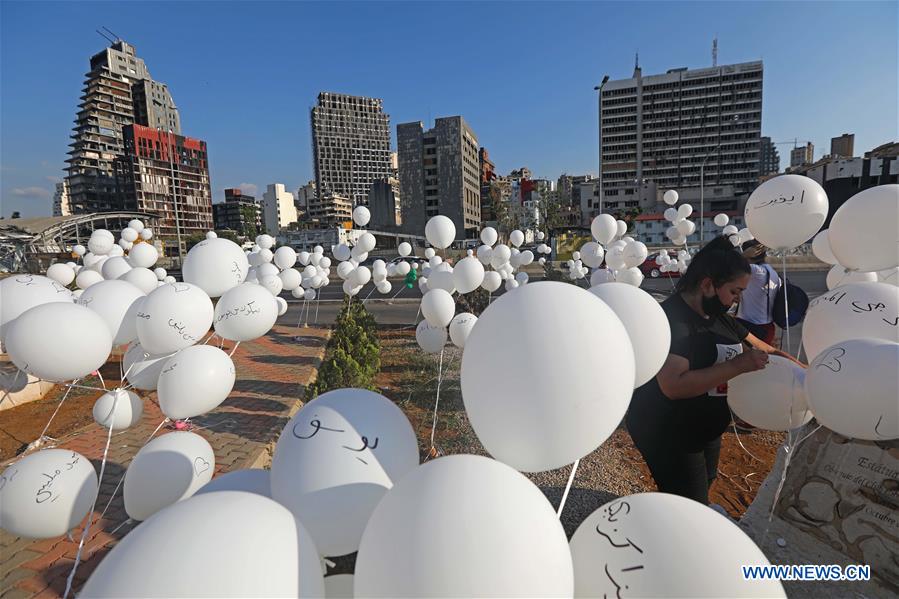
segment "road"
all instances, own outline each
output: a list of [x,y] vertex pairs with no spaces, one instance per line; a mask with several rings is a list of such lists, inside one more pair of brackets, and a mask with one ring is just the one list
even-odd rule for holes
[[[416,284],[411,290],[403,287],[400,292],[401,280],[395,280],[391,293],[385,296],[373,290],[371,283],[354,300],[364,301],[366,306],[374,315],[378,323],[386,325],[405,325],[414,326],[419,319],[419,303],[422,295]],[[321,301],[306,302],[294,298],[288,293],[282,293],[282,297],[288,301],[288,311],[277,321],[283,325],[294,325],[305,323],[332,324],[340,310],[344,296],[341,282],[330,283],[320,294]],[[813,299],[827,290],[825,282],[826,271],[798,271],[789,275],[789,280],[803,289]],[[647,278],[640,287],[660,300],[669,296],[677,279],[651,279]],[[802,328],[801,324],[790,330],[790,351],[794,356],[798,352]],[[501,287],[494,296],[498,296],[505,292]],[[539,277],[532,277],[531,281],[539,281]]]

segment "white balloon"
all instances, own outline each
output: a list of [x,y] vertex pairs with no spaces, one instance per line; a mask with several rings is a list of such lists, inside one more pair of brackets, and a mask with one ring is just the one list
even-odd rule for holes
[[676,208],[670,207],[665,210],[663,215],[666,220],[673,223],[678,219],[678,212]]
[[94,234],[89,240],[88,247],[91,253],[99,256],[108,254],[115,242],[114,239],[104,235],[98,235]]
[[514,279],[519,285],[523,285],[527,283],[529,279],[529,275],[524,272],[520,272],[515,275]]
[[207,231],[206,235],[205,233],[205,238],[208,239],[213,239],[218,237],[217,233],[214,231]]
[[200,287],[187,283],[164,284],[146,296],[141,308],[137,323],[137,334],[141,344],[148,353],[159,355],[168,354],[194,344],[202,338],[212,325],[213,315],[213,305],[208,295]]
[[628,229],[628,226],[626,222],[622,220],[618,220],[616,223],[617,230],[616,233],[619,238],[623,237],[626,233]]
[[742,243],[744,243],[750,240],[754,239],[754,237],[749,229],[744,227],[738,231],[738,234]]
[[497,244],[492,250],[490,261],[491,265],[496,269],[509,262],[511,255],[511,249],[507,246],[503,244]]
[[285,291],[291,291],[301,285],[302,281],[302,276],[295,268],[286,268],[278,275],[282,282],[282,289]]
[[452,220],[443,215],[437,215],[430,218],[426,224],[425,229],[425,237],[432,246],[442,249],[449,247],[455,238],[456,232],[456,227]]
[[899,241],[899,184],[888,184],[869,188],[858,193],[850,198],[837,209],[832,218],[829,230],[829,243],[834,256],[838,262],[847,268],[860,271],[876,271],[899,266],[899,251],[896,246]]
[[153,271],[158,280],[162,281],[166,278],[167,274],[167,273],[166,269],[160,267],[156,267]]
[[128,222],[128,228],[130,228],[139,234],[145,227],[144,223],[138,219],[134,219]]
[[453,272],[444,270],[432,272],[428,280],[428,288],[431,290],[439,289],[445,291],[451,295],[456,291],[454,284],[454,277]]
[[879,282],[890,284],[895,286],[899,286],[899,267],[894,267],[894,268],[877,271],[877,277]]
[[270,470],[259,468],[247,468],[224,473],[214,478],[208,483],[196,491],[194,497],[207,493],[226,491],[240,491],[257,494],[264,497],[271,498],[271,483]]
[[263,278],[270,276],[275,277],[279,274],[279,270],[275,265],[270,263],[265,262],[256,268],[257,279],[261,282]]
[[526,266],[532,263],[534,259],[534,255],[532,251],[526,250],[520,253],[520,263],[522,266]]
[[347,280],[343,282],[342,288],[345,294],[352,297],[358,294],[361,289],[361,286],[354,286],[351,280]]
[[137,231],[130,227],[127,227],[121,231],[121,239],[131,242],[133,242],[138,239],[139,235],[138,231]]
[[[399,481],[375,509],[363,536],[355,566],[354,593],[359,597],[570,597],[573,591],[573,574],[566,536],[553,508],[539,489],[525,477],[508,466],[481,456],[451,455],[424,464]],[[415,574],[410,576],[409,564],[415,564]]]
[[899,362],[899,344],[878,339],[867,338],[846,340],[824,349],[810,364],[805,381],[805,392],[811,409],[819,423],[847,437],[872,441],[885,441],[899,438],[899,410],[897,406],[899,395],[899,378],[895,377],[896,366]]
[[217,407],[227,398],[234,386],[236,375],[233,361],[224,351],[211,345],[195,345],[181,350],[167,360],[158,379],[157,390],[160,409],[170,419],[185,419],[201,415]]
[[275,265],[282,270],[290,268],[294,266],[297,260],[297,254],[295,250],[288,246],[281,246],[274,252],[273,259]]
[[400,276],[406,276],[410,272],[411,268],[408,262],[403,261],[395,264],[395,273]]
[[449,326],[449,335],[451,340],[454,345],[460,348],[464,348],[466,341],[477,321],[477,317],[470,313],[460,313],[453,318]]
[[305,266],[309,265],[310,261],[310,253],[306,251],[301,251],[298,255],[298,260],[301,265]]
[[615,281],[633,286],[634,287],[639,287],[642,283],[644,276],[639,268],[635,267],[627,268],[616,271],[615,276]]
[[59,449],[46,449],[30,454],[8,466],[0,476],[0,527],[12,535],[29,539],[46,539],[64,535],[79,524],[91,508],[97,493],[98,479],[94,467],[87,458],[71,450]]
[[412,249],[411,245],[407,242],[401,242],[398,246],[398,254],[403,257],[408,256],[412,253]]
[[261,286],[250,283],[244,283],[229,290],[220,298],[215,307],[213,321],[216,334],[225,339],[237,341],[248,341],[261,337],[270,331],[277,319],[279,310],[277,301],[273,301],[271,293]]
[[812,360],[828,347],[847,340],[869,337],[899,343],[899,329],[896,325],[899,314],[899,287],[879,282],[863,282],[845,285],[838,287],[819,296],[810,302],[803,326],[802,342],[807,356]]
[[591,231],[595,240],[601,244],[608,244],[614,239],[618,232],[618,228],[616,220],[610,214],[600,214],[595,217],[591,224]]
[[636,241],[632,241],[626,245],[623,252],[624,264],[626,268],[636,267],[645,262],[648,255],[648,249],[644,243]]
[[105,261],[101,268],[101,273],[104,279],[110,280],[113,279],[117,279],[131,270],[132,266],[124,256],[114,256]]
[[304,406],[287,424],[281,434],[275,449],[271,475],[272,497],[293,512],[297,519],[305,523],[321,554],[329,556],[344,555],[356,551],[365,526],[373,509],[394,483],[418,465],[417,440],[408,419],[394,403],[381,395],[364,389],[338,389],[319,396]]
[[590,281],[591,287],[594,287],[603,283],[614,282],[615,278],[613,273],[608,268],[601,268],[593,271]]
[[483,243],[488,247],[493,246],[496,242],[498,238],[498,234],[496,230],[492,227],[485,227],[480,234],[480,238]]
[[687,203],[680,205],[677,209],[677,214],[678,218],[682,219],[686,219],[692,214],[693,210],[693,206]]
[[142,291],[130,282],[123,280],[106,280],[93,285],[82,294],[76,303],[88,308],[100,316],[106,325],[112,337],[115,346],[129,343],[137,338],[137,318],[142,302],[146,296]]
[[439,256],[434,255],[436,256],[432,256],[429,260],[429,265],[432,269],[439,265],[443,263],[443,259]]
[[436,251],[434,250],[435,249],[430,247],[425,249],[424,253],[424,257],[428,260],[436,255]]
[[720,213],[714,216],[714,223],[716,226],[723,227],[727,225],[729,221],[728,215],[724,213]]
[[155,274],[147,268],[139,267],[135,267],[130,270],[121,276],[119,280],[129,283],[136,287],[145,294],[148,294],[157,288],[159,282]]
[[866,282],[875,282],[879,280],[876,272],[858,272],[846,270],[843,266],[836,264],[830,268],[826,277],[826,284],[828,291],[840,286],[853,283]]
[[544,232],[540,231],[538,231],[537,234],[537,239],[538,241],[542,241],[545,237],[545,236]]
[[[116,244],[124,251],[129,251],[133,248],[134,244],[133,242],[129,242],[125,240],[121,239]],[[117,252],[116,255],[123,255]],[[112,250],[110,248],[110,254],[112,254]]]
[[110,257],[124,256],[125,251],[123,247],[118,244],[113,245],[108,254],[109,258]]
[[72,252],[78,256],[80,256],[78,257],[84,256],[87,251],[86,247],[84,246],[79,244],[74,246]]
[[759,428],[774,431],[787,431],[803,425],[813,418],[808,406],[803,388],[805,377],[805,371],[787,358],[771,355],[767,366],[763,369],[739,375],[728,382],[728,404],[735,414],[743,420]]
[[92,414],[96,423],[105,428],[111,428],[115,431],[127,429],[139,422],[143,413],[143,407],[142,402],[138,395],[132,391],[115,389],[107,392],[98,398],[93,407]]
[[272,296],[277,297],[283,289],[283,281],[278,275],[266,275],[261,277],[258,284],[268,290]]
[[379,282],[376,287],[379,293],[385,295],[391,292],[392,286],[390,282],[386,280]]
[[96,271],[85,268],[78,273],[75,282],[80,289],[87,289],[92,285],[104,280],[103,275]]
[[696,226],[694,222],[689,220],[683,220],[674,225],[680,235],[687,237],[691,235],[695,232]]
[[313,289],[306,289],[303,294],[303,298],[308,301],[314,300],[316,297],[316,291]]
[[215,457],[212,448],[204,438],[192,432],[174,431],[155,438],[141,448],[129,465],[125,476],[123,490],[125,511],[133,520],[143,521],[164,508],[189,497],[211,479],[215,466]]
[[362,253],[368,253],[375,249],[376,245],[376,239],[374,235],[368,232],[364,232],[359,238],[354,247],[355,250]]
[[416,332],[416,340],[421,348],[427,353],[438,353],[444,348],[448,337],[446,327],[436,327],[429,324],[427,320],[423,320],[417,325]]
[[320,269],[328,269],[331,265],[331,259],[325,256],[318,255],[313,253],[313,256],[318,256],[316,259],[316,263],[312,265],[322,268]]
[[262,234],[257,236],[254,243],[264,250],[269,250],[274,245],[275,241],[273,237],[267,234]]
[[159,253],[155,246],[149,243],[140,243],[134,244],[129,252],[128,259],[129,263],[134,267],[152,268],[159,258]]
[[313,249],[313,253],[318,254],[323,254],[323,247],[319,245],[315,245]]
[[19,369],[47,381],[60,382],[84,377],[97,370],[107,361],[112,348],[112,337],[106,323],[98,314],[85,307],[68,302],[52,302],[33,307],[22,314],[5,331],[4,348],[11,359]]
[[368,208],[364,206],[357,206],[352,213],[352,217],[355,224],[361,227],[366,226],[369,222],[371,218],[371,214]]
[[238,245],[224,238],[215,238],[202,241],[193,247],[187,254],[183,267],[183,282],[194,284],[204,291],[210,297],[219,297],[227,290],[244,282],[248,275],[249,263],[245,254]]
[[139,236],[142,240],[147,241],[148,241],[153,237],[153,233],[151,229],[147,228],[146,228],[141,231],[140,230]]
[[453,317],[455,312],[455,303],[450,293],[443,289],[438,288],[436,289],[432,288],[422,297],[421,304],[421,312],[425,319],[434,327],[444,328],[449,324]]
[[[779,580],[744,580],[740,566],[769,564],[764,554],[738,526],[722,515],[696,501],[666,493],[641,493],[617,499],[600,507],[583,521],[571,539],[570,547],[574,569],[574,597],[786,597]],[[684,551],[695,543],[714,549],[707,551]]]
[[84,597],[324,597],[324,587],[317,549],[305,528],[288,510],[272,500],[257,494],[234,491],[223,491],[204,494],[172,506],[139,526],[113,547],[88,580],[80,594]]
[[814,238],[812,244],[812,251],[815,257],[828,264],[837,265],[838,261],[831,251],[829,240],[829,230],[825,229],[818,233]]
[[723,228],[722,233],[723,235],[732,236],[737,235],[739,231],[736,226],[732,225],[728,225]]
[[581,248],[580,255],[584,264],[592,268],[597,268],[601,266],[604,258],[604,251],[601,245],[593,241],[585,243]]
[[371,279],[371,272],[366,266],[357,266],[348,279],[356,286],[365,286]]
[[795,247],[806,242],[816,234],[825,220],[828,212],[828,199],[822,187],[812,179],[803,175],[788,174],[775,177],[764,182],[753,191],[748,200],[745,209],[745,221],[755,238],[768,247],[781,250]]
[[[600,445],[617,427],[627,408],[634,387],[635,373],[634,353],[625,327],[611,309],[594,295],[582,289],[561,282],[541,282],[500,297],[482,313],[466,344],[462,362],[461,381],[463,400],[473,427],[485,448],[496,458],[522,471],[535,472],[558,468],[584,456]],[[554,338],[555,350],[550,354],[518,354],[507,349],[528,347],[535,339]],[[604,360],[597,362],[593,357],[598,346],[607,349]],[[503,373],[505,385],[490,384],[497,373]],[[596,380],[603,380],[602,388],[597,389]]]
[[140,390],[151,391],[156,389],[159,376],[167,359],[174,354],[154,355],[147,353],[139,343],[132,343],[123,357],[123,367],[127,381],[135,388]]
[[484,275],[484,279],[481,286],[490,293],[497,291],[502,283],[502,278],[499,272],[491,271],[486,271]]
[[675,205],[679,199],[678,192],[674,190],[667,190],[663,195],[663,201],[667,204],[671,206]]
[[510,242],[513,246],[518,247],[524,242],[524,233],[521,231],[516,229],[511,232],[509,238]]
[[72,292],[59,282],[47,277],[25,273],[13,275],[0,279],[0,339],[5,338],[6,330],[10,323],[24,312],[36,306],[53,302],[72,303],[74,299]]
[[324,582],[325,592],[324,596],[328,599],[352,599],[354,596],[354,576],[350,574],[339,574],[325,577]]

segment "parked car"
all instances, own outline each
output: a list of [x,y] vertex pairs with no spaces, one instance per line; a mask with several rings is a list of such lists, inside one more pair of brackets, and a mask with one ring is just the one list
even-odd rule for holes
[[[639,267],[645,277],[654,278],[666,277],[669,278],[679,278],[681,274],[677,271],[662,272],[660,266],[655,262],[659,254],[657,251],[656,253],[650,254],[644,262]],[[669,250],[668,254],[670,258],[676,261],[677,259],[677,253]]]

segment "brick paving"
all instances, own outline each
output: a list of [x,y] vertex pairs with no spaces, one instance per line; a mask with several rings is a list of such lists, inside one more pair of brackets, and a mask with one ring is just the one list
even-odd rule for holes
[[[268,335],[257,340],[241,343],[232,357],[235,363],[237,379],[232,393],[222,405],[208,414],[192,419],[193,431],[207,439],[215,451],[216,475],[238,469],[266,466],[270,462],[271,451],[284,425],[301,406],[306,385],[313,381],[323,354],[329,330],[320,328],[300,328],[276,325]],[[138,425],[113,435],[105,472],[91,526],[73,586],[74,592],[79,589],[113,545],[138,523],[127,520],[121,486],[102,519],[98,520],[134,455],[164,419],[156,403],[155,394],[141,393],[145,397],[143,418]],[[73,542],[65,537],[36,541],[20,538],[0,530],[0,599],[59,597],[63,594],[83,529],[83,523],[72,532]],[[92,424],[58,440],[57,446],[78,452],[92,460],[98,473],[107,437],[107,430]],[[229,351],[234,343],[228,341],[223,349]],[[168,432],[164,427],[157,435]]]

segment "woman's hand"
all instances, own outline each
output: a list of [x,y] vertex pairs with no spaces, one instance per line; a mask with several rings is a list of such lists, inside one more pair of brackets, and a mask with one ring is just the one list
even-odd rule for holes
[[752,348],[749,348],[734,359],[732,361],[740,373],[746,373],[764,369],[769,360],[768,355],[766,352]]

